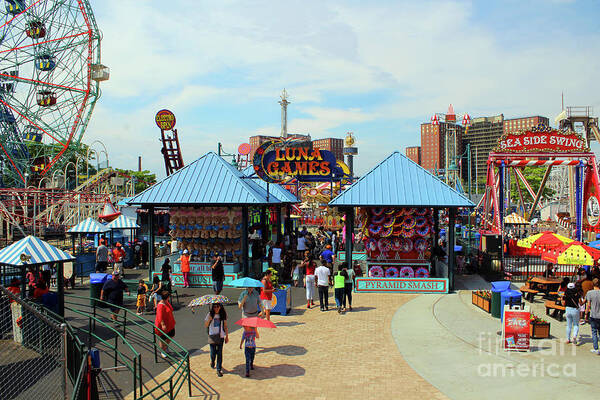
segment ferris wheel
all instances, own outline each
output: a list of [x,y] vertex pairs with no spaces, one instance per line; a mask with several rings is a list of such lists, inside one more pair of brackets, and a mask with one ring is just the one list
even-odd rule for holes
[[96,102],[100,95],[99,82],[109,78],[109,69],[100,63],[100,34],[88,0],[0,0],[0,172],[3,185],[20,186],[27,183],[27,176],[40,178],[53,168],[61,168],[80,149],[81,140]]

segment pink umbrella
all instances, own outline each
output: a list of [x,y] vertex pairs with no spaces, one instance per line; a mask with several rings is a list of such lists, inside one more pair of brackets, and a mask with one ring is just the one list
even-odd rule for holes
[[276,328],[276,325],[272,322],[268,320],[257,317],[252,317],[248,318],[243,318],[234,323],[236,324],[247,327],[252,327],[259,328],[257,327],[268,328]]

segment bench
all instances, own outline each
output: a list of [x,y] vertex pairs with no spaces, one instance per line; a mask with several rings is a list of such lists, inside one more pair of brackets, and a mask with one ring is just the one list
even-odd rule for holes
[[538,290],[536,290],[529,288],[528,284],[526,284],[519,289],[523,294],[526,297],[524,298],[530,302],[533,302],[534,298],[534,296],[540,293]]
[[562,322],[565,310],[565,307],[561,305],[557,305],[554,300],[546,300],[545,305],[546,311],[546,315],[550,315],[550,310],[553,310],[552,317],[557,319]]

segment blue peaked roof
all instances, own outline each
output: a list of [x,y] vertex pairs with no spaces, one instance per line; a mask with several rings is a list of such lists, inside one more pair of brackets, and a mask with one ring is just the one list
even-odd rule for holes
[[102,233],[106,232],[110,230],[106,226],[102,224],[90,217],[88,217],[67,231],[69,233]]
[[266,191],[250,179],[245,179],[244,175],[222,158],[213,152],[210,152],[128,200],[129,204],[166,206],[181,205],[246,205],[281,204],[280,200],[274,196],[269,196],[268,201]]
[[32,236],[28,236],[1,250],[0,251],[0,264],[19,266],[23,265],[23,261],[21,261],[21,255],[24,254],[30,257],[26,264],[40,264],[63,261],[74,260],[74,257],[64,251],[60,250],[46,242]]
[[382,206],[413,207],[417,206],[426,207],[474,207],[475,205],[467,198],[414,162],[404,155],[396,151],[388,157],[331,201],[329,202],[329,206]]
[[[268,188],[270,196],[274,196],[279,199],[283,203],[295,203],[299,202],[298,198],[282,186],[278,184],[269,184]],[[262,188],[266,191],[267,189],[267,182],[257,177],[256,179],[252,179],[253,182]],[[243,170],[242,171],[243,174],[248,177],[252,176],[255,172],[253,166],[250,166]]]

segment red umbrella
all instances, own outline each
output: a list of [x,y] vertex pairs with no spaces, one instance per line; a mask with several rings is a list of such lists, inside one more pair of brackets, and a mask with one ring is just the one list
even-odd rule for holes
[[234,323],[236,324],[247,327],[252,327],[259,328],[257,327],[268,328],[276,328],[276,325],[272,322],[268,320],[257,317],[251,317],[249,318],[245,318],[241,319]]

